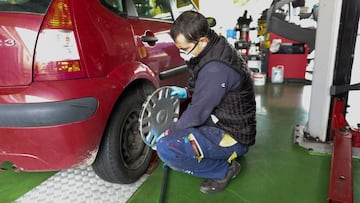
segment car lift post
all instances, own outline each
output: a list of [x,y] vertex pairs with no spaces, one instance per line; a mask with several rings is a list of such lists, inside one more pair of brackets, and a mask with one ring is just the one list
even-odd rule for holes
[[354,53],[358,28],[360,8],[360,2],[357,0],[343,0],[342,5],[339,32],[337,44],[336,60],[335,64],[334,73],[333,84],[330,90],[331,98],[332,96],[331,111],[328,133],[333,141],[333,148],[331,166],[329,188],[327,203],[353,203],[353,187],[352,164],[352,147],[360,147],[360,129],[351,129],[348,124],[345,117],[346,113],[348,94],[350,90],[360,90],[360,84],[348,85],[350,84],[352,65],[353,65]]
[[331,165],[330,178],[328,198],[327,203],[353,203],[353,187],[352,164],[352,147],[360,147],[360,133],[359,129],[355,130],[354,129],[350,129],[346,121],[343,113],[344,105],[345,104],[343,100],[338,100],[336,97],[334,100],[334,107],[332,116],[331,133],[333,136],[333,149]]

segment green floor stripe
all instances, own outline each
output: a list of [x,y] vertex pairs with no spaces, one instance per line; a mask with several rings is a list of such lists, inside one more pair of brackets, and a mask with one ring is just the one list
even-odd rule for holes
[[4,163],[3,167],[9,170],[4,170],[0,172],[0,203],[9,203],[13,202],[20,197],[32,189],[37,186],[57,172],[15,172],[9,169],[9,164]]

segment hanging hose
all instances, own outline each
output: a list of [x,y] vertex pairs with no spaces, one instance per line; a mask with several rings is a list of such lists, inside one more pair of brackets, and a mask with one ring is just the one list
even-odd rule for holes
[[164,171],[163,174],[162,184],[160,194],[159,203],[164,203],[166,191],[167,183],[167,179],[169,171],[169,167],[165,164],[163,164]]

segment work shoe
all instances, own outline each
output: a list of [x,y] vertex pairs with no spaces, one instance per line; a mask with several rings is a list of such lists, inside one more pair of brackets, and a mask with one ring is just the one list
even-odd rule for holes
[[234,179],[240,171],[241,167],[239,163],[234,160],[232,162],[226,175],[223,179],[207,179],[203,182],[201,183],[200,187],[200,191],[207,194],[211,194],[219,192],[225,189],[226,185],[227,186],[231,179]]

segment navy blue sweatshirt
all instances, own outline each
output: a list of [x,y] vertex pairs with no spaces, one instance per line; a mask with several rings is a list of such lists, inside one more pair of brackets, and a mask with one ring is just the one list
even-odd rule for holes
[[195,83],[195,88],[193,93],[191,102],[181,116],[172,130],[177,130],[200,126],[203,125],[210,116],[214,108],[219,105],[225,95],[229,91],[239,87],[240,83],[240,74],[230,67],[225,64],[221,62],[216,61],[212,61],[205,65],[201,70]]

